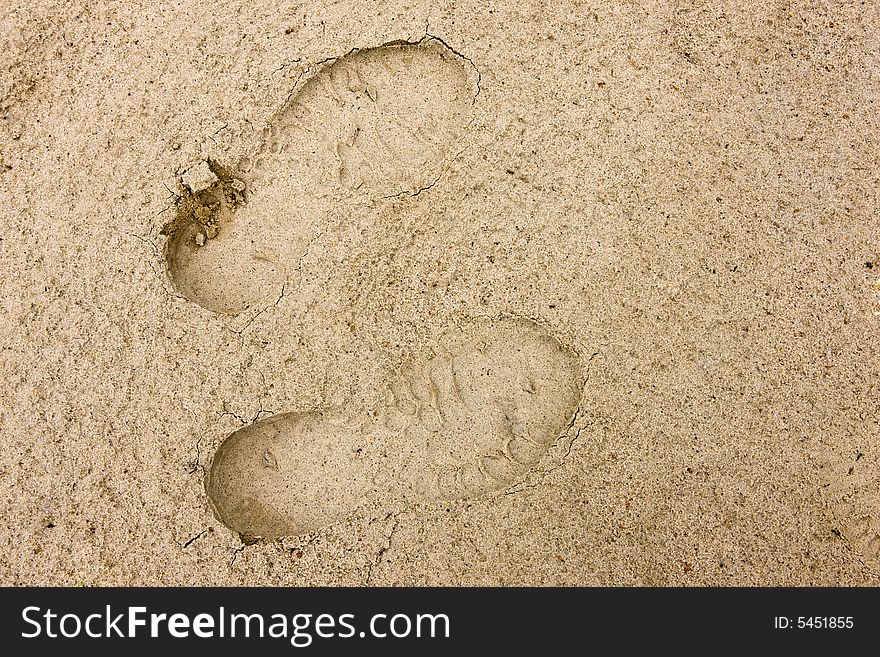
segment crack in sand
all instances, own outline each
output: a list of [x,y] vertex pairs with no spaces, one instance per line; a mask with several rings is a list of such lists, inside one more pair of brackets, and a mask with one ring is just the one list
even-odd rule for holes
[[390,531],[387,535],[385,545],[379,549],[373,561],[368,564],[367,573],[363,585],[368,585],[372,583],[373,573],[374,568],[380,564],[382,558],[390,549],[392,545],[394,536],[399,526],[399,513],[393,512],[386,515],[382,521],[384,522],[393,517],[393,525]]

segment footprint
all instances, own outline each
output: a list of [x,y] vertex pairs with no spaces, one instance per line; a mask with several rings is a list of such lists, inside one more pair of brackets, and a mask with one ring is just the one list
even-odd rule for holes
[[836,525],[835,530],[851,549],[875,566],[880,566],[880,455],[877,450],[857,449],[844,457],[837,451],[829,448],[817,459],[823,484],[822,491],[832,511]]
[[181,201],[175,219],[162,230],[169,237],[165,251],[167,270],[177,291],[186,298],[216,313],[236,314],[277,293],[314,240],[331,225],[341,202],[371,205],[402,194],[416,194],[439,179],[469,121],[478,85],[475,67],[432,36],[417,43],[396,43],[354,52],[320,67],[270,122],[263,135],[260,151],[252,158],[246,158],[231,172],[209,161],[209,170],[187,180],[190,188]]
[[353,427],[331,412],[291,413],[274,416],[234,432],[219,446],[208,475],[207,490],[212,507],[222,522],[244,537],[272,538],[308,532],[348,516],[364,499],[403,500],[411,503],[474,497],[516,484],[541,458],[571,420],[579,404],[583,383],[576,355],[528,319],[478,320],[444,335],[429,360],[404,369],[390,387],[387,405],[370,421]]

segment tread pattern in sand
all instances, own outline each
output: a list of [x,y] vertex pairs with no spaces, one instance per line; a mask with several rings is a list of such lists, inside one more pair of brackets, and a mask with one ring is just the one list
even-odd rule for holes
[[408,480],[416,485],[417,496],[432,499],[468,498],[512,485],[539,461],[573,415],[580,401],[581,389],[576,358],[543,329],[528,320],[507,320],[473,322],[467,329],[457,329],[446,334],[428,362],[408,368],[392,388],[394,403],[387,412],[385,425],[398,432],[413,455]]
[[352,512],[368,493],[383,501],[404,500],[415,502],[473,497],[510,486],[523,478],[569,423],[581,400],[582,381],[576,355],[535,324],[524,319],[481,320],[446,334],[430,359],[405,369],[391,386],[389,407],[377,411],[377,420],[347,427],[330,412],[284,414],[250,425],[230,435],[218,449],[208,476],[207,489],[215,513],[227,526],[245,536],[273,537],[305,533],[340,519]]
[[437,40],[429,39],[417,44],[398,44],[357,51],[333,62],[307,81],[296,96],[270,124],[266,132],[264,151],[254,160],[254,190],[267,186],[277,189],[277,183],[286,181],[294,170],[297,178],[321,185],[334,182],[349,188],[389,195],[408,191],[414,193],[434,180],[467,122],[474,95],[472,67]]
[[[427,38],[417,43],[398,43],[357,51],[323,65],[305,82],[267,126],[259,152],[239,163],[232,173],[219,172],[214,186],[184,195],[177,217],[165,230],[171,235],[166,247],[167,271],[179,293],[211,311],[234,315],[275,294],[315,238],[329,225],[341,200],[352,194],[375,201],[405,193],[415,194],[437,181],[468,123],[476,91],[474,67],[436,39]],[[245,186],[247,191],[230,202],[229,190]]]

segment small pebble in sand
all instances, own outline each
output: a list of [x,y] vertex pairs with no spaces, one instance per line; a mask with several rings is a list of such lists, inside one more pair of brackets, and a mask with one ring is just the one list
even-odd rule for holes
[[192,193],[196,194],[207,189],[217,182],[218,178],[210,169],[207,162],[203,161],[189,169],[182,175],[181,180],[184,185],[190,189]]

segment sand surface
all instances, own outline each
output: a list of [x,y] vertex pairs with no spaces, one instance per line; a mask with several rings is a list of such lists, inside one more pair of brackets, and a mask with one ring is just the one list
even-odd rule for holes
[[0,15],[0,300],[0,584],[373,585],[877,585],[880,581],[880,218],[878,214],[880,25],[877,2],[266,2],[17,2],[3,0]]

